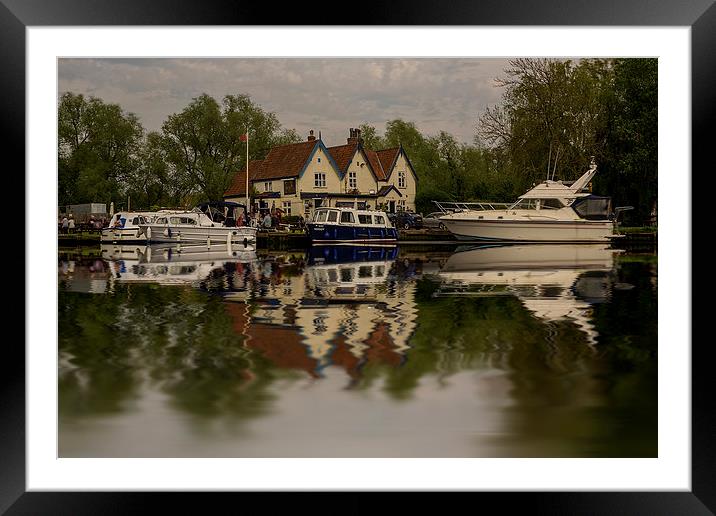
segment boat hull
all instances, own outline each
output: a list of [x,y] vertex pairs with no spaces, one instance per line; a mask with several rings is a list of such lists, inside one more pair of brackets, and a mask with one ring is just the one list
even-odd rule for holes
[[146,236],[147,242],[152,243],[166,243],[189,242],[211,243],[240,242],[246,241],[251,242],[256,240],[256,228],[247,226],[231,227],[204,227],[200,226],[190,227],[155,225],[151,224],[142,226],[142,230]]
[[146,244],[147,242],[146,236],[139,227],[133,227],[131,228],[111,228],[103,229],[101,233],[101,243],[141,243]]
[[603,242],[610,241],[613,236],[613,221],[590,221],[586,220],[564,221],[525,221],[460,219],[440,218],[446,227],[457,239],[463,240],[511,242]]
[[308,228],[308,235],[311,242],[316,244],[323,243],[343,243],[347,242],[356,243],[392,243],[397,242],[398,235],[396,229],[391,227],[380,227],[341,225],[337,224],[315,224],[309,223]]

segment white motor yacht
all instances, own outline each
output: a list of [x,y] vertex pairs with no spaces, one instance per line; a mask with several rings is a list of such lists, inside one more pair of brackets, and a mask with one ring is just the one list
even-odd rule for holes
[[604,242],[613,238],[616,221],[619,213],[632,207],[618,207],[612,213],[611,198],[596,196],[584,191],[598,170],[593,158],[589,169],[580,178],[573,182],[546,180],[519,197],[514,203],[457,203],[435,202],[444,214],[438,218],[459,240],[475,240],[509,242]]

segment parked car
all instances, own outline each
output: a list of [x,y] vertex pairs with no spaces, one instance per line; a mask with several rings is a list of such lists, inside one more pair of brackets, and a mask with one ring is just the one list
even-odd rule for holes
[[446,227],[442,221],[438,217],[446,214],[442,212],[433,212],[423,217],[423,226],[429,229],[440,230],[446,230]]
[[421,229],[423,226],[423,220],[421,215],[412,212],[402,211],[395,213],[389,213],[388,217],[395,227],[399,229]]

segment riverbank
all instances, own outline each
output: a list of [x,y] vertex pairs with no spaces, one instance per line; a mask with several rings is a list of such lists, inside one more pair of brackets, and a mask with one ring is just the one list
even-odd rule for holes
[[[289,246],[303,247],[308,245],[308,239],[305,233],[294,231],[259,231],[256,236],[257,243],[259,247],[263,245],[284,247]],[[449,232],[429,229],[412,229],[404,230],[400,229],[398,233],[398,243],[429,242],[435,244],[448,243],[452,244],[458,240]],[[646,243],[656,245],[657,237],[657,231],[655,227],[624,227],[618,230],[622,236],[614,240],[626,243],[645,244]],[[69,234],[61,234],[56,237],[60,247],[77,245],[96,244],[100,243],[100,233],[83,231]]]
[[[459,241],[449,232],[436,230],[420,229],[422,230],[399,230],[399,245],[417,246],[423,248],[458,245]],[[616,248],[631,250],[654,250],[657,246],[657,233],[656,228],[619,228],[621,236],[613,240],[612,245]],[[310,244],[307,235],[301,232],[262,231],[257,234],[257,247],[282,250],[307,248]],[[58,234],[58,247],[63,248],[69,248],[81,246],[91,246],[100,244],[100,234],[96,232],[78,232],[71,234]]]

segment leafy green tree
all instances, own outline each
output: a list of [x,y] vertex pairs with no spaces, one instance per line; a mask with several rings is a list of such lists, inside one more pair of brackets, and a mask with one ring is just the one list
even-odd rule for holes
[[379,150],[384,148],[387,146],[381,137],[378,135],[375,127],[370,125],[362,124],[358,127],[361,132],[361,137],[363,141],[363,145],[368,149],[373,150]]
[[220,199],[237,171],[245,167],[245,144],[240,137],[248,130],[249,138],[249,159],[263,159],[272,146],[299,141],[296,131],[283,130],[275,114],[265,111],[259,106],[253,103],[248,95],[228,95],[224,97],[221,106],[213,97],[203,94],[196,98],[181,112],[170,116],[162,127],[162,140],[165,153],[173,175],[186,180],[190,192],[209,200]]
[[106,103],[95,97],[86,97],[68,92],[61,96],[58,108],[58,172],[59,204],[94,202],[110,202],[127,194],[126,181],[136,168],[137,155],[143,132],[142,126],[134,114],[124,112],[119,105]]
[[612,71],[611,62],[604,60],[582,60],[578,63],[552,59],[517,59],[511,61],[505,77],[497,83],[505,89],[501,105],[487,109],[479,120],[478,135],[486,142],[509,156],[508,168],[504,171],[522,191],[533,183],[547,177],[573,179],[585,171],[591,156],[602,156],[606,143],[602,129],[606,123],[608,112],[606,100],[608,95]]
[[657,194],[658,138],[658,59],[617,59],[614,65],[613,91],[609,101],[609,120],[605,130],[605,136],[607,143],[605,151],[605,173],[597,176],[595,183],[607,191],[613,192],[617,204],[635,206],[634,212],[627,212],[633,222],[640,224],[652,222],[651,213],[656,210]]

